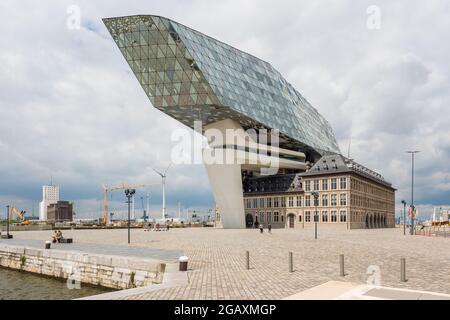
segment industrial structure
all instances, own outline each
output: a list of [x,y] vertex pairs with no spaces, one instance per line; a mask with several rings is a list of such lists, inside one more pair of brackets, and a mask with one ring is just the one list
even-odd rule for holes
[[59,201],[56,203],[50,204],[47,209],[47,222],[51,223],[62,222],[72,222],[73,220],[73,203],[66,201]]
[[[331,156],[340,162],[339,169],[353,167],[348,171],[338,173],[347,175],[350,186],[354,179],[369,180],[377,186],[363,189],[364,197],[381,188],[389,195],[382,215],[369,205],[346,207],[346,220],[353,227],[392,226],[394,211],[392,204],[395,189],[379,175],[355,163],[341,157],[339,148],[330,125],[307,100],[268,63],[251,55],[169,19],[151,15],[139,15],[126,17],[108,18],[103,20],[110,33],[154,107],[189,127],[196,129],[195,121],[202,123],[201,133],[207,137],[209,146],[204,150],[203,157],[223,228],[246,228],[246,209],[258,209],[244,207],[244,191],[246,199],[254,196],[250,190],[246,192],[247,182],[268,179],[275,193],[286,192],[281,186],[285,182],[290,186],[293,181],[314,179],[320,172],[313,168],[322,168],[322,161],[332,161],[326,157]],[[278,212],[280,225],[286,226],[286,219]],[[297,220],[308,212],[303,210],[292,218]],[[306,198],[309,191],[297,189]],[[247,212],[247,219],[249,214],[256,220],[254,213]],[[227,162],[221,162],[219,157],[225,158]],[[348,203],[354,201],[349,194]],[[228,135],[229,130],[234,132],[233,136]],[[369,219],[368,223],[360,219]]]
[[23,210],[19,211],[15,206],[12,206],[10,209],[9,220],[11,221],[14,213],[17,217],[18,217],[21,224],[24,225],[29,225],[30,223],[30,221],[25,218],[25,213],[27,212]]
[[[111,191],[120,190],[132,189],[136,189],[154,186],[156,184],[139,184],[133,185],[123,184],[115,186],[109,186],[105,184],[102,184],[103,196],[103,208],[102,221],[104,225],[108,224],[108,195]],[[133,195],[132,202],[132,207],[133,205],[132,214],[134,215],[135,209],[134,211],[135,201],[134,197]],[[132,216],[132,220],[136,219],[134,218],[136,217]]]
[[42,194],[43,192],[42,200],[39,205],[39,220],[42,221],[47,221],[47,213],[48,207],[49,205],[57,203],[60,199],[59,186],[53,185],[44,185],[42,188]]

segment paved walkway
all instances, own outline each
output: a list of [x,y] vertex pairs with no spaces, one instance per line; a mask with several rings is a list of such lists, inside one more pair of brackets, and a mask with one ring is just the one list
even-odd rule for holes
[[450,300],[450,295],[423,291],[374,286],[370,285],[360,285],[347,282],[331,281],[326,283],[291,296],[284,299],[287,300],[316,300],[320,299],[325,300]]
[[[154,248],[119,245],[112,245],[89,243],[75,243],[70,244],[54,243],[51,244],[51,250],[56,250],[73,251],[90,253],[102,255],[108,255],[132,257],[152,259],[161,261],[168,260],[177,260],[184,253],[179,250],[158,249]],[[45,240],[27,239],[14,238],[12,239],[0,239],[0,244],[5,243],[3,244],[43,249],[45,245]]]
[[[319,231],[319,239],[314,241],[314,228],[272,230],[272,234],[261,234],[256,230],[230,230],[203,228],[172,229],[168,232],[147,232],[137,229],[132,230],[132,247],[181,251],[189,257],[188,285],[164,289],[135,295],[127,298],[138,299],[281,299],[333,280],[361,284],[365,284],[374,270],[379,270],[380,286],[401,288],[450,294],[450,238],[403,235],[403,229],[346,230],[337,226],[320,226]],[[126,246],[126,230],[77,230],[64,232],[66,237],[73,237],[76,244],[85,243],[92,243],[110,246]],[[49,232],[37,231],[35,232],[14,232],[15,239],[48,239]],[[407,282],[400,282],[400,258],[406,258]],[[339,254],[345,254],[345,277],[339,277]],[[294,252],[294,273],[288,272],[288,251]],[[245,250],[250,250],[251,262],[251,270],[245,270]]]

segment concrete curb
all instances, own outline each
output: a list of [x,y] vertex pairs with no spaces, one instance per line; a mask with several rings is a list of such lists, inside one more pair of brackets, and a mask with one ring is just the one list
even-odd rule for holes
[[80,298],[74,300],[106,300],[125,299],[132,296],[143,294],[155,291],[175,287],[188,285],[188,279],[187,272],[182,272],[178,271],[178,264],[167,264],[166,269],[163,276],[163,280],[161,284],[154,284],[149,286],[137,288],[123,290],[102,294]]

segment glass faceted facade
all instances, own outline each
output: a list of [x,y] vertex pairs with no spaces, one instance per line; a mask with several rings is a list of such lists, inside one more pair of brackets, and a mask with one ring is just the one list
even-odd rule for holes
[[205,125],[225,119],[231,119],[240,123],[244,128],[263,128],[280,130],[280,147],[316,154],[340,153],[333,131],[328,123],[307,100],[268,63],[253,56],[178,23],[162,17],[145,15],[102,19],[106,26],[146,93],[154,107],[192,128],[195,120],[201,120]]

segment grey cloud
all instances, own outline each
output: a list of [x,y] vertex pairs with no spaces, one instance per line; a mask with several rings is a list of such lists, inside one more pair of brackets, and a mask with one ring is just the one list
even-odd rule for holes
[[[338,1],[175,1],[133,1],[124,2],[94,1],[1,1],[0,16],[4,27],[0,31],[0,112],[0,206],[13,199],[29,207],[39,199],[41,185],[49,182],[51,174],[61,187],[64,196],[80,204],[80,211],[99,212],[100,184],[104,182],[111,184],[126,182],[159,182],[151,167],[165,168],[170,158],[171,132],[184,126],[153,108],[101,22],[102,17],[143,13],[164,15],[253,54],[273,64],[331,122],[344,154],[352,135],[351,155],[358,161],[380,172],[398,188],[397,200],[409,199],[410,159],[404,151],[411,148],[423,150],[417,157],[417,201],[426,205],[423,210],[429,210],[429,203],[448,203],[449,190],[450,132],[449,124],[450,86],[450,47],[446,41],[450,30],[446,13],[450,7],[448,1]],[[213,202],[204,168],[200,165],[172,167],[168,184],[169,201],[173,205],[181,199],[188,206],[210,206]],[[82,16],[82,29],[73,31],[66,29],[67,5],[79,4]],[[379,5],[382,13],[381,31],[366,29],[367,7],[373,4]],[[153,205],[157,207],[161,191],[155,188]]]

